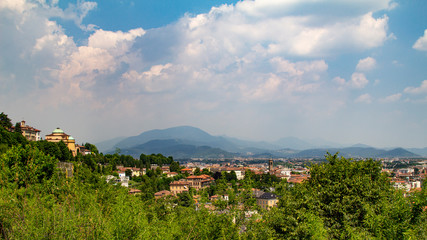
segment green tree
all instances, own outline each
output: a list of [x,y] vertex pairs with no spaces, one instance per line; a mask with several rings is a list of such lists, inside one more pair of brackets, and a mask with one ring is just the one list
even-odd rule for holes
[[186,191],[184,192],[183,192],[179,194],[178,195],[178,202],[180,206],[189,207],[193,205],[193,200],[190,194],[188,194],[190,193]]
[[128,176],[131,180],[132,176],[132,170],[130,169],[126,169],[125,174],[125,176]]
[[36,183],[40,183],[44,180],[50,179],[56,171],[57,160],[55,158],[46,155],[36,147],[28,145],[24,146],[16,145],[0,156],[0,185],[7,186],[8,183],[14,184],[17,187],[26,187],[29,185]]
[[4,129],[8,130],[12,127],[12,123],[10,117],[9,119],[8,115],[3,112],[1,113],[0,114],[0,127],[1,125]]
[[170,165],[170,172],[176,172],[178,173],[180,169],[179,163],[175,161],[172,161]]
[[18,122],[15,124],[14,131],[14,132],[21,133],[22,133],[21,125],[20,122]]
[[90,151],[90,152],[95,154],[99,154],[99,152],[96,146],[90,143],[86,143],[85,142],[84,147]]

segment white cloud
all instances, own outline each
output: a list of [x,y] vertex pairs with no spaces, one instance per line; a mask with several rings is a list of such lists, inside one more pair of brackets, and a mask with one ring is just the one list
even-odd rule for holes
[[106,31],[101,29],[97,30],[89,37],[88,42],[89,47],[106,49],[110,51],[115,51],[126,52],[132,44],[135,38],[143,36],[145,32],[141,27],[136,29],[132,29],[128,32],[117,31],[117,32],[110,31]]
[[359,60],[358,65],[357,63],[356,70],[359,71],[368,71],[374,69],[376,65],[376,61],[375,59],[371,57],[369,57]]
[[[145,30],[138,28],[127,31],[108,31],[90,24],[84,26],[83,21],[88,12],[96,8],[96,3],[80,1],[66,9],[60,9],[55,2],[29,4],[23,1],[1,1],[0,8],[16,9],[6,17],[9,22],[1,30],[0,34],[14,36],[6,39],[0,38],[1,49],[5,49],[1,57],[8,66],[0,66],[1,96],[2,104],[16,105],[17,93],[30,104],[28,108],[40,110],[40,115],[50,116],[55,123],[60,117],[70,119],[74,116],[105,120],[112,129],[123,121],[123,116],[134,121],[144,121],[145,128],[158,127],[178,123],[187,124],[197,123],[206,125],[214,119],[226,125],[239,125],[244,117],[249,119],[274,112],[278,115],[268,117],[272,123],[286,120],[297,125],[306,119],[328,119],[344,108],[348,97],[346,91],[330,93],[335,89],[328,75],[328,56],[362,51],[381,46],[388,38],[388,17],[373,15],[377,10],[385,10],[391,4],[389,0],[369,1],[347,1],[343,2],[310,0],[298,1],[241,1],[234,5],[222,5],[204,14],[186,15],[176,22],[156,29]],[[338,78],[333,80],[344,88],[364,88],[369,82],[362,72],[370,68],[366,62],[364,67],[358,67],[349,80]],[[73,40],[54,19],[59,18],[72,21],[83,30],[93,31],[87,39]],[[24,96],[19,87],[13,90],[16,81],[30,87],[32,97]],[[89,120],[85,125],[90,125],[95,129],[101,128],[96,120]],[[372,102],[371,97],[361,95],[359,102]],[[128,134],[131,130],[124,128],[112,134]],[[271,126],[270,122],[261,122],[260,126]],[[8,103],[3,102],[4,96],[11,97]],[[99,138],[106,136],[101,130]],[[76,131],[84,131],[79,125]],[[9,49],[3,46],[15,46]]]
[[364,88],[369,82],[366,78],[366,76],[362,73],[361,73],[356,72],[352,74],[351,79],[349,82],[349,85],[354,88]]
[[[388,16],[374,18],[371,12],[360,15],[356,15],[349,17],[336,16],[337,21],[331,22],[326,20],[325,16],[317,15],[285,14],[288,7],[304,8],[299,3],[291,2],[258,1],[252,2],[246,1],[238,3],[235,7],[231,5],[224,5],[218,8],[213,8],[208,14],[200,14],[194,17],[187,16],[182,19],[177,26],[182,31],[182,27],[186,27],[187,31],[183,32],[185,38],[188,44],[184,46],[189,56],[197,56],[207,49],[213,51],[221,49],[227,53],[238,54],[262,43],[261,47],[264,52],[271,55],[280,54],[302,56],[318,56],[336,54],[340,52],[356,51],[381,46],[387,39],[387,28]],[[277,17],[263,12],[269,13],[270,9],[278,13]],[[261,12],[255,13],[251,9],[257,9]],[[263,6],[267,9],[262,11]]]
[[18,12],[22,14],[25,11],[30,9],[34,7],[35,5],[31,3],[29,3],[25,0],[4,0],[0,1],[0,10],[3,9],[7,9]]
[[280,73],[286,73],[290,75],[291,76],[300,76],[307,72],[324,72],[328,69],[328,65],[326,64],[324,60],[310,61],[302,61],[296,62],[294,63],[280,57],[275,57],[269,61],[276,67],[276,71]]
[[364,103],[368,104],[372,103],[372,97],[368,94],[367,93],[365,94],[360,95],[357,99],[356,97],[355,102],[357,103]]
[[398,94],[394,94],[386,97],[382,99],[380,99],[380,102],[384,103],[388,103],[395,102],[401,99],[402,95],[401,93],[396,93]]
[[123,74],[122,78],[124,81],[120,85],[120,90],[124,92],[160,92],[172,89],[175,85],[173,79],[173,77],[169,75],[169,73],[172,67],[172,64],[167,64],[163,65],[155,65],[151,67],[149,71],[139,73],[133,70],[130,71]]
[[406,93],[415,94],[427,93],[427,80],[425,80],[421,83],[420,87],[408,87],[404,89],[405,94]]
[[413,46],[414,49],[422,51],[427,51],[427,28],[424,32],[424,35],[417,40]]

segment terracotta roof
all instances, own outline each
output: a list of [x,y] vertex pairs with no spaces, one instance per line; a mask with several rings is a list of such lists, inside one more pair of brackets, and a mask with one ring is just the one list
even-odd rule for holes
[[200,176],[193,175],[186,178],[188,179],[205,179],[207,180],[212,178],[211,176],[204,174],[202,175],[198,175]]
[[169,191],[167,190],[161,190],[163,191],[156,192],[154,195],[154,196],[159,197],[173,194]]
[[142,191],[138,189],[131,189],[127,192],[130,194],[141,193]]
[[191,183],[184,181],[174,181],[169,184],[171,185],[188,185]]

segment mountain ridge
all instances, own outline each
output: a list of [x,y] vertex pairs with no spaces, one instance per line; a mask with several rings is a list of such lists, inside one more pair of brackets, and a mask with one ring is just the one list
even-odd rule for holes
[[[418,154],[403,148],[383,149],[376,148],[360,143],[347,147],[338,146],[332,147],[326,147],[321,144],[315,145],[295,137],[282,138],[276,141],[271,142],[261,141],[251,141],[225,136],[214,136],[198,128],[190,126],[178,126],[165,129],[156,129],[143,132],[137,136],[133,136],[118,140],[109,150],[103,149],[99,150],[103,152],[113,152],[115,148],[120,148],[123,153],[139,157],[140,153],[148,154],[155,153],[160,153],[177,157],[189,158],[194,157],[211,157],[238,156],[242,157],[267,156],[282,158],[301,158],[324,157],[327,151],[332,153],[339,152],[343,156],[347,157],[362,158],[370,157],[374,158],[383,157],[419,157],[424,155]],[[427,154],[427,148],[417,151],[421,153],[425,150]],[[111,142],[103,141],[108,142],[111,146]]]

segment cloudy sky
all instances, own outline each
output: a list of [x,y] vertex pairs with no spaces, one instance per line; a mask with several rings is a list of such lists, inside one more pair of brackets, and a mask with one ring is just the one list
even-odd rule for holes
[[282,137],[294,136],[304,139],[320,138],[344,144],[363,143],[378,147],[427,147],[427,14],[427,0],[402,1],[382,0],[281,0],[225,1],[127,0],[72,1],[52,0],[1,0],[0,6],[0,112],[6,112],[14,123],[23,120],[42,131],[43,137],[59,126],[80,143],[101,141],[115,137],[136,135],[144,131],[184,125],[198,127],[214,135],[224,135],[251,140],[276,140]]

